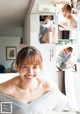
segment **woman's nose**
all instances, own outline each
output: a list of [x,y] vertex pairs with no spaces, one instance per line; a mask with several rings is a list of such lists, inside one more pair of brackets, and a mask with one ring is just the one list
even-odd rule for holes
[[28,73],[31,73],[29,74],[33,73],[33,69],[32,68],[28,68],[27,72],[28,70]]

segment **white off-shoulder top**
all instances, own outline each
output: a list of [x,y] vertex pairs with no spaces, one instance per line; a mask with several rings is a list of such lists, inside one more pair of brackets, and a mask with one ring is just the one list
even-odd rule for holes
[[1,102],[12,102],[12,114],[48,114],[47,112],[51,110],[66,111],[77,111],[77,109],[73,106],[71,105],[66,96],[61,93],[57,87],[54,87],[54,88],[46,93],[35,100],[29,103],[24,103],[11,96],[8,95],[0,91],[0,113],[1,111]]

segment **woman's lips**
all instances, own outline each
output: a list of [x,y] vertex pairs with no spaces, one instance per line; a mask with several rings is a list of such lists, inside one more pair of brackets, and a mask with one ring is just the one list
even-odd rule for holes
[[31,79],[35,76],[31,75],[26,75],[25,76],[27,79]]

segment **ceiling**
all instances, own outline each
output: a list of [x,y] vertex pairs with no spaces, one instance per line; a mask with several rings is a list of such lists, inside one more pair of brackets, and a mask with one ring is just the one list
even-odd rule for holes
[[29,7],[32,0],[0,0],[0,36],[11,36],[9,35],[16,36],[21,36],[22,34],[22,27],[24,24],[24,20],[27,13]]
[[[38,7],[39,3],[46,4],[46,0],[0,0],[0,36],[20,36],[21,38],[22,34],[22,28],[24,25],[24,21],[27,13],[38,13]],[[47,4],[50,4],[51,2],[51,0],[47,1]]]

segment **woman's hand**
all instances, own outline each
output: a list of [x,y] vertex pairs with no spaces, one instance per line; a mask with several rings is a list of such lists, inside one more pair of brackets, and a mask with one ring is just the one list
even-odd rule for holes
[[52,29],[50,28],[48,28],[48,32],[52,32]]

